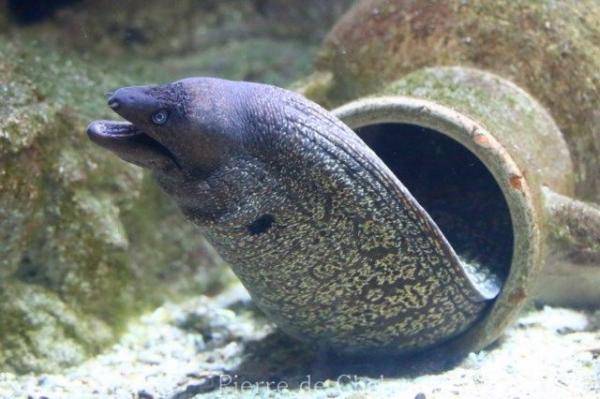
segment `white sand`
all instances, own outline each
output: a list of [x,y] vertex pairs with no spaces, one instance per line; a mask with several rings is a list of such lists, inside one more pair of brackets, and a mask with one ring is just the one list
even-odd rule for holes
[[[249,361],[253,356],[251,340],[270,341],[261,339],[272,331],[272,327],[261,317],[244,306],[226,307],[246,297],[244,291],[238,287],[214,298],[201,297],[181,304],[166,304],[131,326],[118,344],[101,355],[77,367],[64,370],[62,374],[16,376],[8,373],[0,373],[0,398],[139,398],[246,397],[327,398],[428,398],[600,398],[600,332],[593,316],[583,312],[548,307],[525,314],[493,349],[470,355],[457,366],[435,374],[413,369],[408,364],[388,364],[383,368],[370,370],[372,377],[345,375],[345,364],[339,364],[331,369],[322,361],[316,360],[285,339],[272,341],[264,350],[274,359]],[[226,382],[225,368],[238,386],[221,389],[218,384]],[[262,382],[275,376],[284,381],[267,389]],[[320,388],[307,388],[307,373]],[[382,379],[376,377],[379,370],[384,374]],[[283,390],[285,384],[297,386]],[[245,362],[245,366],[238,369],[239,362]],[[249,371],[252,377],[244,377]]]

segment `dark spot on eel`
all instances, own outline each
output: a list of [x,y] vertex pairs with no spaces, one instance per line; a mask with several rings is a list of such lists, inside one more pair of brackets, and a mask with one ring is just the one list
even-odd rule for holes
[[275,219],[273,215],[265,214],[256,219],[256,220],[247,226],[247,228],[251,235],[256,235],[261,234],[267,232],[271,228],[273,223]]

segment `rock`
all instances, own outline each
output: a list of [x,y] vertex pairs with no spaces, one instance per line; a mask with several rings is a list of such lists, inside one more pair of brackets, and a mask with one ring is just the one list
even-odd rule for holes
[[[0,70],[3,104],[0,112],[0,277],[0,369],[22,372],[58,369],[79,362],[102,348],[117,336],[130,316],[164,300],[200,292],[219,282],[215,266],[221,263],[191,225],[187,224],[173,207],[138,168],[132,167],[94,148],[84,134],[85,125],[91,117],[106,113],[102,92],[126,82],[127,71],[116,69],[117,73],[105,73],[72,57],[66,60],[41,45],[18,43],[0,45]],[[154,74],[148,69],[148,79]]]
[[[83,0],[73,6],[60,9],[43,23],[26,29],[35,36],[43,33],[45,40],[64,47],[116,56],[132,55],[152,58],[194,53],[213,46],[243,40],[249,37],[306,42],[318,42],[341,13],[351,4],[353,0],[336,0],[324,2],[317,0],[253,0],[249,1],[231,0],[226,1],[212,0],[205,1],[185,0],[167,3],[159,0],[134,0],[121,3],[116,7],[114,3]],[[178,23],[165,23],[165,21],[178,21]]]

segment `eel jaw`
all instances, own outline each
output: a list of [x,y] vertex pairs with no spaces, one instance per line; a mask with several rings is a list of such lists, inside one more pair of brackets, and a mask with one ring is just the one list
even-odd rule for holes
[[156,171],[168,172],[181,169],[177,160],[173,154],[164,146],[152,138],[130,122],[99,120],[91,123],[86,130],[88,137],[96,144],[114,153],[122,159],[132,164]]

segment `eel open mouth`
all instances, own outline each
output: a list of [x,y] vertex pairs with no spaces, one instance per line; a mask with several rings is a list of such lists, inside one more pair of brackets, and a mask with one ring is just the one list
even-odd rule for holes
[[86,130],[89,137],[96,144],[111,151],[124,160],[133,164],[153,170],[163,170],[175,168],[180,169],[177,160],[171,151],[137,127],[129,122],[119,121],[98,120],[91,123]]

